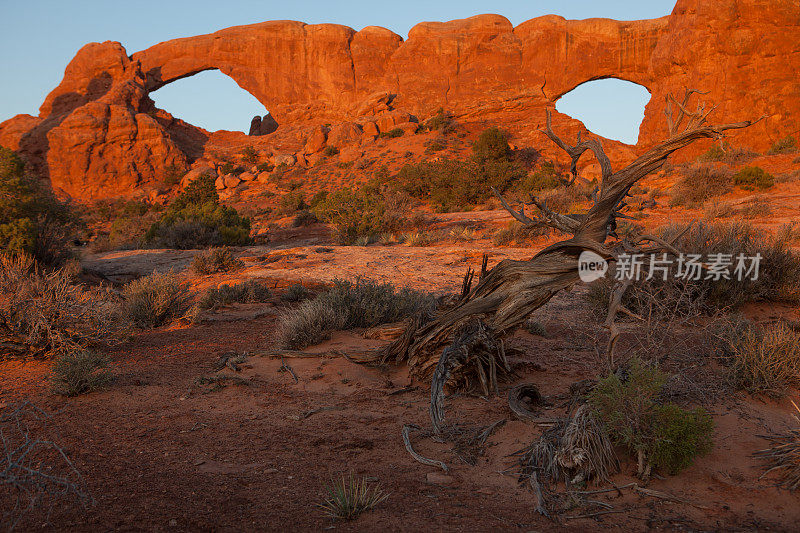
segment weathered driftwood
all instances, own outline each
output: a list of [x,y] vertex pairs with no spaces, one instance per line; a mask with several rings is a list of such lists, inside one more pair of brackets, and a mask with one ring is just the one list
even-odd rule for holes
[[[630,189],[641,179],[662,167],[672,153],[704,138],[720,138],[725,131],[749,127],[754,121],[717,125],[704,125],[707,115],[701,106],[694,114],[685,110],[691,91],[678,106],[678,118],[669,117],[671,138],[650,149],[626,167],[615,172],[599,141],[595,139],[580,141],[573,147],[568,146],[553,133],[548,119],[547,135],[571,156],[574,165],[586,150],[593,152],[601,167],[602,179],[599,192],[585,216],[568,216],[551,211],[545,203],[533,197],[530,204],[537,207],[539,213],[534,219],[525,214],[524,207],[517,212],[499,193],[501,203],[517,220],[527,225],[545,225],[571,235],[568,239],[550,245],[528,260],[503,260],[484,275],[454,307],[441,311],[430,321],[418,320],[410,324],[405,334],[384,351],[382,361],[408,361],[412,376],[426,376],[437,364],[441,350],[464,324],[475,318],[481,319],[499,336],[519,326],[531,313],[549,301],[554,295],[578,283],[578,258],[583,251],[591,251],[610,262],[615,261],[615,253],[605,243],[607,237],[614,234],[616,219]],[[671,249],[671,245],[653,237],[641,235],[631,244],[636,246],[649,241],[656,246],[644,251]],[[613,341],[616,337],[613,327],[613,318],[619,310],[625,312],[617,298],[611,302],[611,318],[607,323],[612,335],[609,352],[613,351]],[[690,115],[685,131],[677,132],[685,115]]]

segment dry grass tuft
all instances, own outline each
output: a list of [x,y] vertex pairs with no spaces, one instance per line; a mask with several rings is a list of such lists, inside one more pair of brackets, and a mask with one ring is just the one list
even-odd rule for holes
[[206,275],[221,272],[234,271],[244,267],[244,263],[240,259],[236,258],[232,251],[226,247],[211,248],[199,253],[194,257],[191,268],[196,273],[200,275]]
[[123,314],[136,326],[142,328],[153,328],[161,326],[186,316],[191,307],[191,298],[186,283],[171,271],[166,273],[154,273],[148,276],[132,281],[123,288],[124,301],[123,308]]
[[753,326],[747,326],[743,328],[730,328],[725,336],[727,340],[727,359],[729,363],[729,375],[733,385],[752,394],[763,394],[773,397],[782,397],[788,388],[800,385],[800,334],[785,323],[781,322],[766,328],[760,328]]
[[326,486],[327,498],[319,505],[327,516],[334,518],[350,520],[354,519],[363,513],[372,509],[389,496],[381,490],[379,485],[370,485],[366,478],[355,479],[351,471],[348,478],[343,475],[340,480],[332,480],[330,484]]
[[280,320],[278,342],[282,347],[290,349],[299,349],[316,344],[328,338],[332,331],[374,326],[399,321],[420,311],[434,308],[436,304],[435,298],[428,294],[408,289],[396,289],[390,284],[360,278],[353,282],[334,280],[334,286],[319,294],[313,299],[305,301],[295,308],[285,311]]
[[763,477],[774,472],[778,474],[778,485],[792,491],[800,489],[800,416],[800,408],[793,402],[792,403],[799,415],[793,415],[798,424],[798,428],[790,429],[785,435],[774,435],[766,437],[772,444],[770,448],[756,452],[754,456],[763,460],[768,470],[761,476]]
[[91,392],[107,386],[112,381],[112,376],[108,373],[109,359],[107,355],[85,350],[81,350],[62,355],[56,358],[50,378],[52,389],[54,393],[65,396],[75,396]]

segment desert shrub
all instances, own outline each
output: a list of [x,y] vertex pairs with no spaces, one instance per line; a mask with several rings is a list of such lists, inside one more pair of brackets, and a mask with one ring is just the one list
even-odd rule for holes
[[424,125],[429,131],[440,131],[444,136],[454,132],[456,128],[456,124],[451,114],[447,112],[442,108],[440,108],[435,115],[426,121]]
[[185,282],[172,272],[162,273],[155,272],[150,275],[130,282],[123,289],[123,314],[136,326],[142,328],[155,328],[172,322],[185,316],[191,307],[191,298]]
[[219,197],[211,177],[204,175],[192,181],[186,188],[172,203],[158,221],[153,224],[145,235],[145,241],[155,246],[182,249],[187,249],[226,245],[237,246],[250,244],[250,219],[240,216],[235,209],[219,204]]
[[256,168],[259,173],[264,172],[271,172],[273,171],[275,167],[270,163],[267,162],[257,163]]
[[775,397],[782,397],[790,387],[800,386],[800,333],[781,322],[764,328],[751,325],[736,329],[732,328],[725,333],[724,359],[728,366],[730,380],[733,385],[752,394],[763,394]]
[[218,171],[219,175],[230,174],[237,176],[245,172],[245,168],[241,166],[236,165],[231,162],[226,162],[218,167]]
[[194,256],[191,268],[197,274],[204,275],[241,269],[244,265],[243,261],[237,258],[229,248],[224,247],[212,248],[201,252]]
[[281,297],[282,300],[289,302],[298,302],[306,299],[310,296],[310,291],[306,287],[299,283],[295,283],[288,287],[285,293]]
[[319,220],[315,214],[311,211],[307,209],[303,209],[298,212],[295,217],[292,223],[293,227],[298,227],[309,226],[315,224],[319,222]]
[[473,158],[477,162],[482,163],[491,160],[508,160],[511,155],[511,149],[508,142],[509,134],[495,127],[486,129],[482,132],[472,146]]
[[161,181],[164,185],[171,186],[178,185],[187,171],[186,166],[173,163],[164,168]]
[[322,190],[315,193],[311,198],[309,202],[309,208],[314,209],[322,203],[327,197],[329,193],[325,190]]
[[525,323],[525,328],[527,332],[533,335],[544,337],[548,337],[547,331],[545,327],[541,322],[529,319]]
[[426,143],[426,148],[425,153],[429,153],[438,152],[446,149],[448,145],[445,138],[437,138],[433,139]]
[[259,159],[258,153],[253,146],[247,145],[242,151],[242,160],[246,163],[253,165],[257,164]]
[[326,146],[324,150],[323,151],[323,155],[327,157],[331,157],[336,155],[340,152],[338,148],[334,146]]
[[733,190],[732,172],[728,169],[706,165],[695,165],[684,171],[683,176],[673,187],[670,205],[683,205],[689,207],[695,207],[711,199],[727,193]]
[[766,189],[774,186],[775,181],[773,176],[765,171],[761,167],[753,166],[749,166],[740,170],[733,176],[735,185],[739,186],[746,190]]
[[708,203],[704,208],[704,218],[712,222],[718,219],[732,217],[736,212],[731,202],[721,201],[715,199]]
[[[686,410],[672,403],[662,403],[659,398],[668,377],[654,366],[650,366],[637,359],[632,359],[622,377],[616,374],[611,374],[599,381],[597,385],[588,395],[588,401],[598,418],[605,426],[614,442],[640,458],[640,466],[643,462],[674,475],[689,466],[694,458],[710,451],[713,445],[713,421],[706,411],[701,408]],[[647,473],[640,470],[640,475]]]
[[29,255],[0,254],[0,340],[3,347],[0,354],[20,352],[38,355],[59,355],[88,346],[110,344],[120,340],[125,330],[125,323],[120,320],[117,301],[108,290],[97,288],[86,288],[73,283],[72,275],[66,267],[49,272],[43,272]]
[[0,146],[0,251],[31,254],[41,265],[57,266],[65,262],[71,255],[68,245],[77,228],[77,219],[69,206],[59,201],[49,189],[39,180],[25,171],[25,164],[14,151]]
[[519,245],[523,245],[528,243],[533,239],[549,234],[549,230],[545,228],[526,226],[516,221],[511,221],[506,228],[498,230],[492,234],[492,243],[497,246],[506,246],[514,244]]
[[398,138],[403,136],[405,132],[402,128],[394,128],[385,132],[380,132],[379,137],[384,138]]
[[365,478],[355,479],[351,471],[348,479],[343,476],[340,480],[332,480],[330,485],[326,486],[326,499],[319,505],[327,516],[334,518],[350,520],[354,519],[363,513],[370,510],[383,501],[389,496],[380,489],[379,485],[371,486]]
[[309,205],[305,201],[305,194],[299,190],[294,190],[283,195],[280,200],[278,208],[279,213],[286,215],[295,213],[299,211],[308,209]]
[[232,285],[224,284],[218,287],[210,287],[202,294],[197,303],[197,308],[200,310],[212,309],[220,306],[229,305],[233,303],[261,303],[269,301],[272,296],[271,290],[264,283],[253,280],[243,282]]
[[437,211],[446,212],[470,209],[493,196],[492,187],[503,193],[528,174],[517,164],[508,160],[488,159],[482,163],[471,161],[461,161],[449,159],[442,160],[405,165],[393,179],[392,186],[412,197],[431,202]]
[[698,158],[700,162],[722,162],[730,164],[735,164],[745,162],[754,159],[758,154],[746,148],[741,147],[735,148],[726,142],[723,146],[716,144],[712,145],[707,152]]
[[[713,313],[720,310],[735,309],[749,301],[777,301],[796,302],[800,296],[800,257],[791,250],[784,234],[773,237],[744,223],[697,223],[688,228],[682,224],[667,226],[658,230],[657,234],[668,241],[685,231],[675,244],[676,248],[688,254],[700,254],[705,261],[712,254],[729,254],[733,256],[730,279],[711,280],[704,275],[698,280],[677,278],[678,261],[674,260],[666,281],[662,279],[664,275],[655,275],[651,280],[641,279],[630,287],[623,300],[626,306],[634,312],[648,314],[676,313],[683,316],[690,316],[699,313]],[[734,274],[738,254],[748,257],[761,256],[757,280],[748,275],[740,281]],[[591,301],[607,303],[611,280],[606,278],[590,284]]]
[[738,212],[743,218],[748,219],[761,218],[769,216],[772,212],[772,208],[767,199],[763,196],[757,196],[746,200],[738,210]]
[[315,214],[324,221],[333,225],[339,242],[343,244],[352,244],[361,237],[377,236],[382,233],[400,230],[407,225],[406,215],[408,208],[405,197],[382,186],[369,185],[358,189],[343,188],[330,193],[315,207]]
[[557,174],[548,171],[544,169],[539,169],[520,179],[515,188],[515,192],[537,194],[542,191],[551,190],[559,187],[562,183]]
[[107,355],[86,350],[70,351],[55,358],[50,378],[51,386],[54,393],[65,396],[75,396],[95,391],[108,385],[112,381],[112,376],[107,370],[109,363],[109,359]]
[[792,153],[797,150],[797,144],[796,139],[792,136],[788,136],[775,142],[770,148],[767,152],[768,155],[772,155]]
[[421,311],[430,311],[435,308],[436,300],[432,295],[405,288],[397,290],[393,285],[365,279],[358,279],[354,282],[335,280],[333,287],[304,302],[297,307],[286,311],[280,318],[278,342],[285,348],[299,349],[316,344],[328,338],[332,331],[364,327],[371,327],[400,320]]

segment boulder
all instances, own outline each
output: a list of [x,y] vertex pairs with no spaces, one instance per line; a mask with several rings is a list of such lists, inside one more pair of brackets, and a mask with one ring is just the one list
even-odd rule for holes
[[272,164],[277,167],[281,165],[292,166],[296,163],[296,157],[292,154],[280,154],[278,155],[274,155],[272,159]]
[[346,163],[355,161],[359,159],[363,156],[364,152],[357,146],[350,146],[345,148],[340,151],[339,156],[340,162]]
[[363,134],[361,126],[351,122],[344,122],[336,125],[332,127],[328,136],[327,143],[332,146],[340,147],[360,140]]
[[226,185],[225,184],[224,176],[219,176],[215,181],[215,187],[218,191],[219,190],[225,189]]
[[235,176],[232,174],[227,174],[223,177],[223,181],[226,188],[234,188],[238,186],[242,181],[239,177]]
[[325,147],[329,130],[324,126],[315,126],[311,132],[306,141],[304,149],[304,153],[309,154],[320,152]]
[[260,115],[259,117],[258,115],[252,118],[248,134],[249,136],[253,136],[262,135],[260,134],[262,120]]
[[260,172],[257,177],[257,181],[260,183],[267,183],[270,181],[271,173],[269,172],[263,171],[265,172]]
[[255,174],[251,172],[243,172],[238,176],[241,181],[248,182],[255,180],[256,178]]

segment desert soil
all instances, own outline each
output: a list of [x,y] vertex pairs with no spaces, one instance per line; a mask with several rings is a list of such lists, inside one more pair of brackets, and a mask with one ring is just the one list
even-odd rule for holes
[[[713,451],[679,475],[653,478],[646,487],[675,496],[675,501],[641,495],[627,489],[590,496],[609,505],[609,513],[577,518],[606,508],[579,506],[550,520],[535,513],[535,494],[513,474],[516,460],[508,455],[532,443],[547,426],[515,418],[507,406],[506,391],[518,383],[533,382],[549,400],[542,419],[564,415],[570,383],[601,374],[604,333],[598,319],[585,309],[585,286],[559,295],[535,315],[549,333],[545,339],[520,330],[509,342],[517,349],[516,377],[502,382],[499,394],[486,398],[462,393],[446,398],[447,422],[475,427],[506,420],[488,439],[471,467],[448,444],[416,439],[417,452],[446,462],[449,472],[415,462],[405,449],[400,435],[404,423],[430,427],[428,382],[410,382],[404,366],[367,367],[337,356],[284,359],[296,376],[281,370],[282,360],[263,355],[272,349],[278,313],[288,305],[277,299],[267,304],[240,304],[210,313],[200,325],[181,324],[139,333],[110,350],[116,382],[106,390],[67,400],[50,393],[46,379],[51,364],[41,360],[0,360],[0,407],[28,399],[50,414],[49,426],[83,477],[95,502],[87,509],[56,505],[47,524],[41,515],[29,515],[21,530],[225,531],[256,530],[420,531],[687,530],[796,530],[800,517],[799,496],[775,488],[751,454],[767,445],[759,435],[785,430],[790,422],[790,398],[774,403],[727,392],[718,396],[712,384],[701,397],[716,422]],[[457,291],[465,268],[478,267],[489,242],[414,248],[404,246],[332,247],[312,229],[276,244],[239,250],[247,269],[232,275],[214,275],[192,280],[197,287],[247,278],[271,279],[277,288],[298,281],[311,285],[362,274],[440,293]],[[331,520],[318,507],[330,478],[351,472],[378,482],[389,497],[353,522]],[[194,252],[162,251],[113,252],[85,258],[84,266],[111,279],[129,279],[156,269],[186,271]],[[368,339],[359,331],[338,334],[310,352],[347,351],[379,346],[387,341]],[[250,353],[240,372],[214,367],[227,352]],[[500,248],[491,252],[490,266],[501,259],[529,257],[530,248]],[[618,486],[636,482],[634,462],[626,458],[613,481]],[[698,362],[695,375],[719,376]],[[223,378],[221,386],[200,383],[200,378]]]

